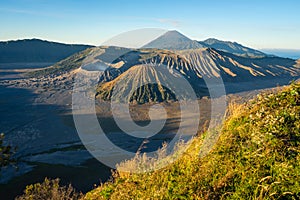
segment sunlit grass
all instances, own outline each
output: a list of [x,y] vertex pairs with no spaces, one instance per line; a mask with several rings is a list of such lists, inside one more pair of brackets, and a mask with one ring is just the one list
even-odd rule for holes
[[[111,181],[104,184],[86,194],[84,199],[211,199],[300,199],[300,193],[300,84],[293,84],[279,92],[259,95],[255,99],[244,105],[233,104],[229,106],[228,116],[221,130],[220,138],[212,150],[204,157],[199,156],[203,137],[195,138],[189,148],[182,157],[166,167],[156,171],[143,173],[119,173],[115,172]],[[136,159],[119,164],[119,168],[128,167],[128,171],[131,172],[143,166],[143,162],[149,161],[145,155],[140,155]],[[158,160],[167,159],[163,152],[158,156]]]

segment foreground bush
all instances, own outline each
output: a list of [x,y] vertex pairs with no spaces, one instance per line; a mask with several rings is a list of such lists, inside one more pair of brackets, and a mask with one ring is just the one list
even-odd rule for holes
[[[158,171],[138,174],[121,174],[116,172],[111,182],[106,183],[86,194],[84,199],[208,199],[250,199],[254,200],[265,199],[300,199],[300,84],[294,84],[276,93],[260,95],[254,100],[243,106],[233,106],[230,116],[224,124],[221,130],[221,136],[211,152],[204,157],[199,156],[203,138],[195,138],[189,150],[176,162]],[[127,161],[132,166],[140,166],[132,161]]]
[[44,182],[42,183],[38,183],[31,185],[27,186],[25,190],[23,195],[16,198],[16,200],[76,200],[81,198],[82,194],[77,193],[70,184],[67,188],[66,186],[63,187],[59,185],[59,179],[50,180],[50,179],[45,178]]

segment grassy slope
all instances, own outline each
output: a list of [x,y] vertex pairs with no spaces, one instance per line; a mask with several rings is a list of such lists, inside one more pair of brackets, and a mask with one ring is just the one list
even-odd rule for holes
[[233,107],[231,114],[222,127],[222,134],[214,148],[206,157],[199,158],[199,151],[203,138],[196,138],[188,151],[178,161],[163,169],[151,173],[139,174],[115,175],[114,180],[95,189],[86,194],[85,199],[208,199],[300,199],[300,84],[294,84],[277,93],[261,95],[255,100],[245,105]]

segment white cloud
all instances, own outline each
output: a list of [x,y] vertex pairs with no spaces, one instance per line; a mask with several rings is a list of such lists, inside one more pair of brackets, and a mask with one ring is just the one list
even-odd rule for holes
[[162,19],[157,19],[157,21],[161,23],[170,25],[177,28],[180,27],[181,22],[178,20],[171,19],[161,18]]

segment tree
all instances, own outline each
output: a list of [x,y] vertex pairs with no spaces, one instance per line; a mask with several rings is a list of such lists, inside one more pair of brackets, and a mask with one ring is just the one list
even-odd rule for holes
[[13,160],[12,161],[11,157],[13,153],[12,148],[10,145],[3,145],[3,143],[5,135],[2,132],[0,135],[0,167],[6,166],[6,165],[10,164]]

